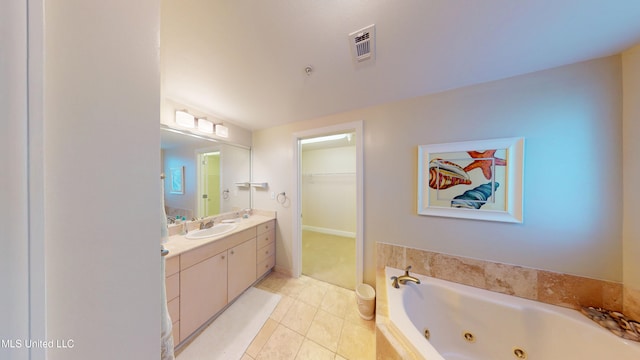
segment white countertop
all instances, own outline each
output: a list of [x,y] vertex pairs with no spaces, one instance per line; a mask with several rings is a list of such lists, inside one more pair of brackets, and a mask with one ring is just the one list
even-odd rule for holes
[[183,235],[176,235],[170,236],[168,242],[164,244],[165,249],[169,250],[169,254],[165,258],[170,258],[204,245],[226,238],[242,231],[270,221],[275,219],[275,216],[253,215],[246,219],[242,219],[236,223],[238,225],[233,231],[216,236],[202,239],[188,239]]

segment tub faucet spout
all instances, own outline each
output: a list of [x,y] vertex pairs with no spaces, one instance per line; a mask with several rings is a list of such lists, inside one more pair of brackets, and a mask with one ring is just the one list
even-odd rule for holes
[[420,280],[418,278],[414,277],[409,274],[409,270],[411,269],[411,266],[407,266],[407,268],[405,270],[405,274],[400,276],[397,278],[397,282],[404,285],[405,283],[406,285],[407,281],[415,282],[416,284],[420,284]]

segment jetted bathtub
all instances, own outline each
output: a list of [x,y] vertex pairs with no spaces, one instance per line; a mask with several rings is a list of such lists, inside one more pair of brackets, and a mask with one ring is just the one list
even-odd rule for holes
[[517,359],[540,360],[571,360],[640,359],[640,343],[622,339],[592,321],[578,311],[480,289],[434,278],[411,274],[420,279],[421,284],[409,282],[397,289],[391,286],[391,277],[403,275],[405,271],[387,267],[385,270],[389,312],[392,329],[417,352],[427,360],[512,360]]

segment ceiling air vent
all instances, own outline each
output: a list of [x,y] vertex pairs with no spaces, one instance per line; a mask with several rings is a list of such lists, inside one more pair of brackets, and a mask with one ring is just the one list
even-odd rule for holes
[[374,58],[375,50],[375,25],[371,25],[362,29],[349,34],[349,40],[351,45],[352,53],[353,57],[356,62],[360,62]]

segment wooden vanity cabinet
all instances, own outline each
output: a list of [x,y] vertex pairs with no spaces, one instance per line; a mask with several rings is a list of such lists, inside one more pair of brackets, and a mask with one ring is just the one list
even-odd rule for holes
[[232,301],[254,283],[256,279],[256,239],[254,238],[228,250],[228,293],[228,302]]
[[260,278],[262,276],[268,271],[275,266],[275,219],[266,223],[257,226],[257,255],[256,259],[257,263],[256,268],[256,278]]
[[173,324],[174,344],[178,345],[186,340],[196,331],[210,320],[254,283],[259,278],[275,265],[275,220],[237,232],[167,259],[166,272],[167,296],[169,310]]
[[178,344],[180,340],[180,295],[180,277],[179,270],[180,272],[179,255],[166,260],[165,265],[165,279],[167,303],[169,313],[172,323],[172,333],[174,341],[174,344]]
[[181,271],[180,276],[180,342],[185,339],[196,330],[205,322],[219,311],[227,305],[227,250],[218,254]]

